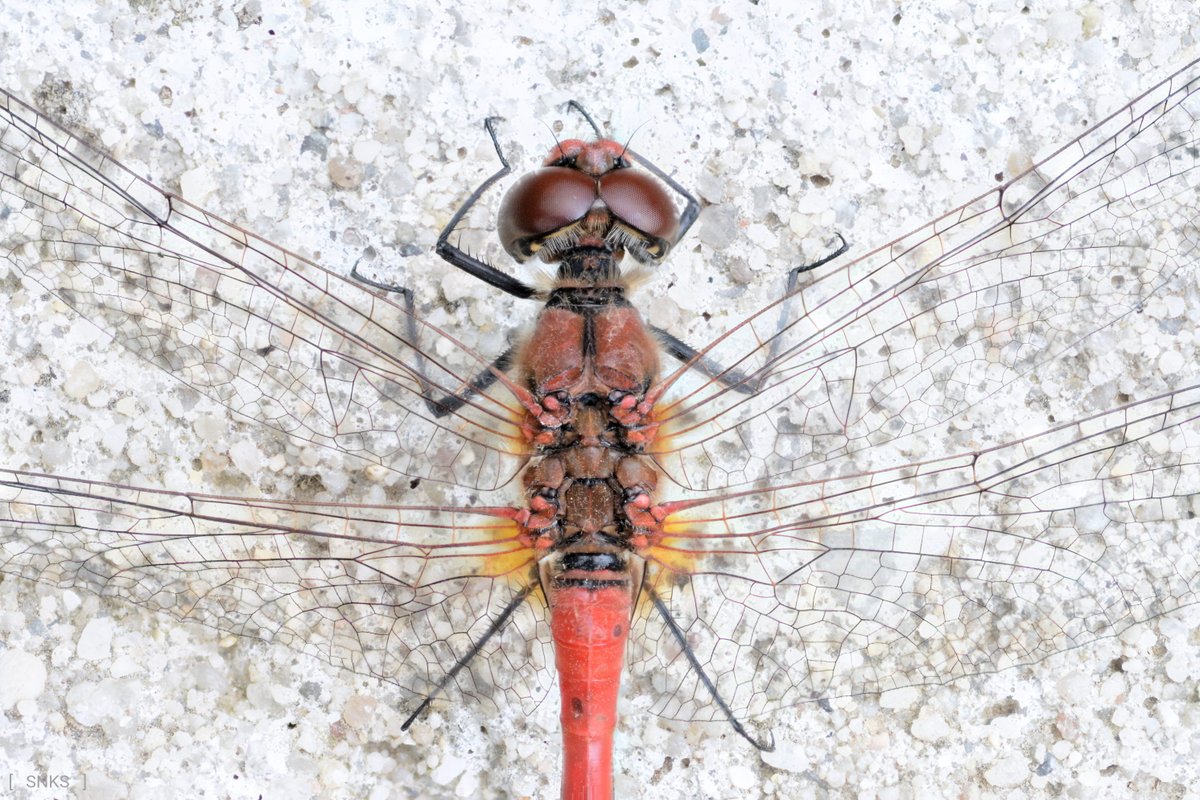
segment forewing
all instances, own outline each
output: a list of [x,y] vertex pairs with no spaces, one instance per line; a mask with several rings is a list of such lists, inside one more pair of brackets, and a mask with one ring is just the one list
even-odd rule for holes
[[961,429],[983,427],[1009,392],[1026,390],[1031,374],[1052,390],[1065,356],[1086,352],[1104,369],[1103,354],[1118,346],[1112,325],[1142,310],[1149,300],[1193,279],[1200,248],[1200,121],[1200,62],[1191,64],[1025,174],[900,239],[842,267],[819,267],[812,282],[754,315],[701,352],[711,371],[724,371],[725,382],[704,378],[699,370],[683,368],[659,413],[667,434],[655,446],[655,456],[669,477],[690,490],[717,490],[819,467],[825,473],[853,469],[853,455],[886,443],[916,452],[949,423]]
[[[531,710],[553,679],[548,630],[536,593],[519,605],[501,629],[488,634],[507,606],[534,581],[531,552],[518,542],[516,526],[493,509],[314,504],[175,493],[24,472],[0,471],[0,572],[62,588],[77,588],[121,599],[232,634],[279,643],[345,669],[392,683],[419,698],[448,694]],[[443,691],[436,687],[481,641],[483,645]]]
[[470,488],[489,489],[505,484],[521,465],[526,450],[513,425],[517,408],[501,384],[475,396],[458,412],[440,417],[432,413],[422,395],[440,396],[458,390],[488,366],[488,361],[417,317],[401,294],[377,292],[240,229],[148,183],[4,92],[0,96],[0,252],[14,267],[58,297],[129,349],[240,415],[304,441],[351,454],[409,476],[453,482]]
[[[664,597],[685,641],[731,711],[740,719],[809,700],[947,681],[1028,663],[1124,630],[1149,618],[1197,603],[1200,585],[1200,384],[1058,427],[1012,443],[895,468],[799,482],[690,504],[682,502],[667,524],[671,535],[651,554],[649,588]],[[632,668],[662,689],[654,711],[677,719],[720,719],[725,716],[663,619],[645,602],[633,635]]]

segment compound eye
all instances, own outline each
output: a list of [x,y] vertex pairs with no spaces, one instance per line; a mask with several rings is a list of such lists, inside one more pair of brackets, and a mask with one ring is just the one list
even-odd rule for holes
[[596,200],[595,179],[571,168],[552,166],[539,169],[522,177],[507,193],[501,205],[498,222],[498,233],[505,250],[520,262],[528,259],[536,250],[533,244],[552,233],[583,218]]
[[660,184],[649,175],[631,170],[615,170],[604,175],[600,183],[600,197],[613,214],[630,227],[669,246],[673,243],[678,227],[678,214],[672,200]]

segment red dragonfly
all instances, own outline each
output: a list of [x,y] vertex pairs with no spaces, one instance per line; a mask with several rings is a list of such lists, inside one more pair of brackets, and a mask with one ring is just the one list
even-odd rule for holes
[[[17,471],[3,474],[3,571],[61,586],[83,586],[241,635],[269,639],[412,692],[411,723],[431,701],[462,696],[521,710],[542,701],[557,657],[564,703],[564,797],[610,794],[612,729],[620,668],[660,675],[670,689],[654,710],[677,719],[723,719],[756,747],[771,745],[745,721],[814,699],[944,681],[1037,660],[1191,603],[1198,572],[1185,544],[1196,532],[1200,445],[1193,361],[1106,410],[1009,442],[1000,414],[1031,381],[1053,388],[1079,358],[1097,361],[1148,301],[1195,277],[1200,67],[1191,64],[1026,174],[852,263],[793,270],[784,296],[703,348],[640,324],[616,271],[619,250],[649,262],[663,258],[695,217],[699,206],[661,169],[641,164],[685,201],[681,215],[658,181],[631,167],[636,155],[609,141],[560,143],[544,168],[511,188],[499,228],[509,252],[578,266],[547,291],[534,289],[453,247],[450,236],[470,205],[508,172],[507,165],[478,189],[442,234],[438,251],[453,265],[507,292],[546,301],[534,335],[499,356],[477,354],[422,318],[412,293],[322,269],[150,185],[7,95],[0,116],[0,166],[5,254],[20,270],[137,353],[239,414],[305,442],[336,449],[449,498],[440,505],[323,504],[184,494]],[[1161,574],[1145,554],[1177,551],[1172,574]]]

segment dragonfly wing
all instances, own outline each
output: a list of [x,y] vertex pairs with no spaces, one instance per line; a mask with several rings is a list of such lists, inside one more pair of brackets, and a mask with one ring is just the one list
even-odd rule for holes
[[[1194,280],[1200,249],[1200,61],[1185,68],[1021,176],[917,230],[840,268],[821,267],[812,282],[754,315],[702,351],[702,358],[729,371],[735,388],[685,368],[660,412],[667,433],[654,452],[665,472],[681,486],[701,492],[741,486],[818,467],[829,472],[853,468],[854,455],[887,442],[918,453],[950,423],[960,429],[985,430],[997,407],[1016,393],[1038,392],[1053,399],[1072,381],[1071,358],[1094,358],[1093,384],[1080,390],[1084,411],[1111,407],[1114,393],[1086,393],[1124,378],[1105,354],[1130,343],[1130,321],[1157,299]],[[1186,308],[1157,308],[1155,317],[1181,321]],[[1168,374],[1145,387],[1147,395],[1169,389]]]
[[[737,493],[692,504],[669,518],[670,535],[653,555],[651,584],[665,599],[685,641],[736,716],[749,716],[820,698],[942,682],[1037,661],[1198,601],[1200,566],[1195,547],[1200,530],[1200,385],[1194,385],[1005,444],[909,465]],[[634,652],[633,667],[668,689],[656,710],[670,717],[712,719],[724,716],[666,623],[649,608],[639,616],[641,649]]]
[[420,320],[398,294],[384,295],[236,227],[149,183],[6,93],[0,92],[0,251],[16,269],[57,296],[131,351],[241,415],[303,441],[335,449],[410,476],[453,482],[470,488],[489,489],[505,484],[524,461],[526,449],[513,424],[519,410],[500,383],[480,393],[455,413],[440,418],[431,412],[422,394],[445,395],[470,382],[489,362],[437,328]]
[[[315,504],[177,493],[5,470],[0,473],[0,572],[65,588],[81,588],[233,634],[282,644],[340,667],[392,683],[419,698],[446,694],[529,708],[538,703],[554,677],[544,606],[534,597],[519,605],[503,626],[489,635],[492,625],[533,580],[531,552],[517,541],[515,525],[485,509]],[[443,691],[438,684],[482,641],[483,645]]]

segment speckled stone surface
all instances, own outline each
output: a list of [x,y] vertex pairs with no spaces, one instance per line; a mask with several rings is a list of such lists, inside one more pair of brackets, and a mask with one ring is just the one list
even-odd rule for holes
[[[822,255],[836,230],[862,253],[997,185],[1197,55],[1200,13],[1191,2],[1031,4],[939,3],[937,11],[879,2],[814,4],[788,15],[771,3],[615,3],[581,6],[564,16],[530,4],[467,2],[450,5],[305,3],[276,13],[259,4],[6,1],[0,11],[0,84],[52,113],[158,184],[336,270],[365,258],[427,298],[441,298],[439,319],[481,352],[500,352],[510,323],[528,321],[535,311],[447,269],[430,251],[439,229],[496,162],[480,120],[499,113],[514,166],[528,168],[559,135],[584,131],[563,105],[572,97],[699,193],[708,205],[693,234],[643,290],[649,319],[696,342],[708,341],[780,291],[786,269]],[[0,771],[19,786],[30,776],[65,775],[79,798],[253,797],[553,797],[558,791],[557,701],[553,695],[530,716],[444,706],[404,734],[402,699],[394,689],[296,654],[144,612],[135,606],[4,578],[0,587]],[[1184,611],[1032,666],[935,686],[795,707],[762,721],[778,743],[774,753],[760,755],[722,725],[670,722],[642,712],[630,685],[616,744],[618,798],[884,798],[1189,797],[1197,785],[1200,653],[1197,613]],[[0,263],[0,392],[0,464],[154,486],[269,494],[314,473],[331,492],[353,485],[346,460],[324,451],[287,448],[125,352]],[[468,243],[488,248],[494,205],[467,219]],[[717,309],[695,286],[709,277],[726,298]],[[62,797],[66,792],[7,790],[7,797]]]

